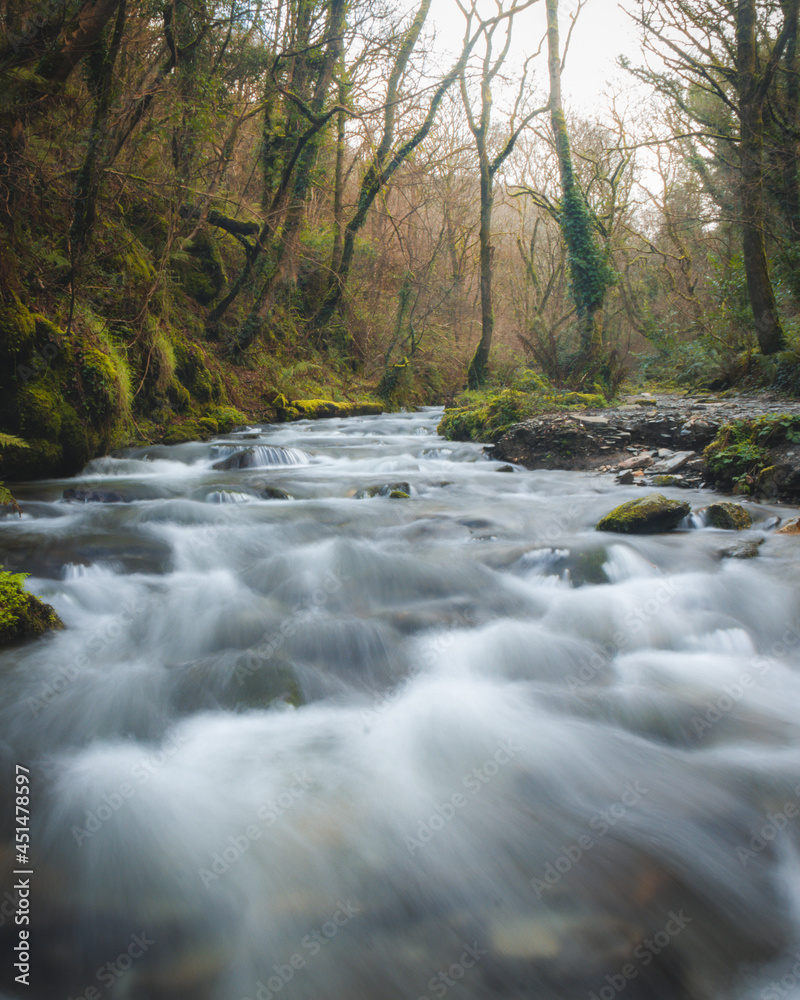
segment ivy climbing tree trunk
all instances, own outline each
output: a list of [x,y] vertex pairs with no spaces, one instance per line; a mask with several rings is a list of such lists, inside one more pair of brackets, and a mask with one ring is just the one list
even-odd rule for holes
[[756,0],[739,0],[737,8],[737,59],[738,69],[737,88],[739,101],[741,176],[740,192],[741,202],[743,256],[749,299],[760,349],[763,354],[775,353],[785,348],[785,340],[768,268],[764,235],[763,172],[763,108],[769,82],[766,73],[759,75],[756,33]]
[[590,209],[575,176],[563,107],[561,87],[561,61],[558,20],[558,0],[546,0],[551,124],[559,167],[562,192],[559,221],[567,250],[573,298],[580,323],[580,347],[582,359],[585,365],[600,359],[603,350],[602,311],[606,289],[613,283],[613,275],[605,250],[599,243],[597,229]]

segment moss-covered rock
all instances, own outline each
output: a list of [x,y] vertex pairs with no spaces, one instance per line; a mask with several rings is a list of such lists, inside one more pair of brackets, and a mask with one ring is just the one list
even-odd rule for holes
[[288,401],[281,397],[274,405],[278,421],[283,422],[305,419],[315,419],[335,417],[344,417],[375,414],[381,414],[385,409],[384,404],[370,401],[340,402],[322,399],[305,399]]
[[201,440],[205,436],[199,422],[195,420],[190,420],[174,424],[167,429],[161,441],[167,445],[172,445],[185,443],[191,441]]
[[410,494],[406,492],[401,490],[396,489],[389,492],[389,498],[394,499],[410,499]]
[[229,433],[237,427],[245,425],[249,422],[247,416],[239,410],[234,407],[228,406],[221,406],[219,407],[210,407],[207,412],[208,417],[216,421],[218,432],[222,434]]
[[772,414],[758,418],[736,421],[721,427],[716,437],[703,451],[707,477],[716,485],[724,489],[735,489],[742,493],[751,493],[766,489],[772,481],[776,472],[776,450],[786,443],[792,445],[800,443],[800,417],[792,414]]
[[197,402],[206,404],[212,401],[214,386],[213,378],[206,364],[202,350],[197,345],[185,340],[174,344],[176,363],[176,374],[179,380]]
[[491,390],[469,391],[461,394],[456,401],[459,405],[446,409],[438,428],[438,433],[449,440],[496,442],[513,426],[539,414],[551,412],[583,410],[608,405],[605,397],[597,393],[580,393],[557,390],[539,376],[534,391],[524,391],[514,388]]
[[17,358],[26,356],[33,346],[36,333],[36,323],[35,316],[15,297],[9,305],[0,305],[0,363],[5,364],[13,363]]
[[746,508],[739,504],[730,502],[720,502],[709,505],[706,511],[706,523],[711,527],[728,530],[744,530],[752,526],[752,518]]
[[620,505],[610,512],[597,523],[595,530],[609,532],[647,534],[673,530],[690,511],[690,503],[669,499],[661,494],[649,494]]
[[173,252],[170,258],[170,265],[182,289],[192,298],[203,305],[207,305],[215,299],[225,286],[226,278],[224,264],[215,239],[205,230],[200,230],[193,240],[181,250]]
[[27,574],[13,574],[0,569],[0,645],[40,634],[48,630],[63,628],[63,624],[54,609],[26,591],[23,584]]

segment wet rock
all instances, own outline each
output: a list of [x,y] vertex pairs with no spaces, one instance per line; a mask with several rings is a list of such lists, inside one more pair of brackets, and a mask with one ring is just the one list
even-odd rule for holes
[[643,497],[632,500],[617,507],[599,521],[595,530],[624,533],[657,533],[674,529],[690,511],[690,503],[683,501],[671,500],[660,494],[649,494]]
[[86,487],[74,487],[65,489],[62,494],[62,498],[67,501],[73,502],[92,503],[121,503],[128,502],[128,498],[125,497],[120,493],[100,488]]
[[495,471],[503,473],[513,473],[515,470],[514,466],[506,464],[502,466]]
[[263,499],[290,500],[294,499],[289,493],[279,488],[267,486],[260,489],[259,496]]
[[355,498],[359,499],[372,498],[378,496],[387,497],[396,492],[403,493],[406,498],[410,496],[411,488],[409,482],[394,482],[396,483],[381,484],[369,486],[362,489],[355,493]]
[[720,557],[725,558],[748,559],[758,556],[760,547],[763,543],[764,539],[760,538],[751,540],[741,541],[720,551]]
[[796,517],[789,520],[778,529],[776,533],[780,534],[793,535],[800,534],[800,517]]
[[750,514],[742,505],[730,502],[719,502],[710,505],[706,510],[706,519],[708,526],[728,530],[744,530],[752,526],[752,519]]
[[652,484],[659,487],[671,487],[688,488],[690,485],[683,476],[669,475],[657,475],[652,480]]
[[617,483],[624,485],[631,485],[634,481],[634,474],[632,470],[626,469],[620,473],[617,477]]
[[171,672],[171,699],[176,709],[185,713],[220,708],[236,711],[265,708],[277,702],[299,706],[303,700],[296,675],[290,663],[278,657],[260,657],[255,650],[244,653],[230,653],[205,658],[173,668]]
[[410,499],[410,494],[404,491],[398,489],[394,489],[389,494],[389,498],[396,499]]

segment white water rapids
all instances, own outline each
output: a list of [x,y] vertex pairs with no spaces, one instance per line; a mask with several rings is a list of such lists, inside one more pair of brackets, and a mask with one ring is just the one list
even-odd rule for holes
[[[0,988],[4,997],[109,1000],[575,1000],[800,999],[800,540],[774,532],[776,508],[752,504],[755,526],[744,537],[765,540],[753,560],[721,557],[739,536],[700,526],[660,536],[622,537],[593,531],[602,514],[641,491],[615,486],[608,475],[505,471],[476,445],[450,444],[434,435],[439,410],[251,429],[211,443],[140,449],[95,461],[76,479],[20,487],[24,516],[0,519],[0,556],[7,569],[31,571],[30,588],[57,608],[66,630],[3,650],[0,659]],[[29,769],[31,790],[30,986],[15,983],[13,774],[19,764]],[[118,503],[69,502],[60,498],[65,487],[114,493]],[[713,495],[675,490],[700,510]]]

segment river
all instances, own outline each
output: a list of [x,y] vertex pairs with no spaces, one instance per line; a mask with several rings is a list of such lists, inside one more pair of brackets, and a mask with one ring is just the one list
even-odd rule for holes
[[[135,449],[93,461],[76,479],[22,485],[17,492],[25,514],[0,519],[0,552],[7,569],[31,571],[30,588],[57,608],[67,628],[0,654],[0,896],[0,982],[4,997],[98,1000],[502,1000],[576,1000],[800,997],[800,542],[773,530],[782,509],[756,504],[750,538],[764,540],[756,559],[722,558],[734,535],[700,526],[666,535],[627,537],[595,533],[593,526],[611,507],[642,492],[601,475],[505,470],[477,445],[448,443],[435,435],[439,410],[251,428],[212,442]],[[21,764],[32,795],[29,854],[15,857],[12,788]],[[63,489],[110,491],[119,502],[66,502]],[[19,981],[19,929],[29,929],[30,985]],[[673,491],[700,510],[712,493]]]

